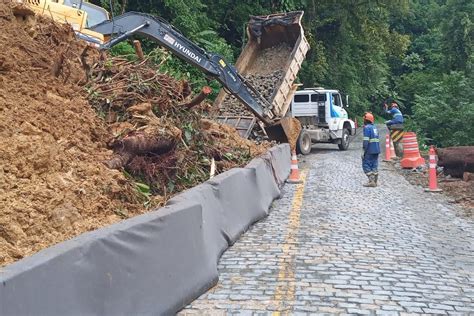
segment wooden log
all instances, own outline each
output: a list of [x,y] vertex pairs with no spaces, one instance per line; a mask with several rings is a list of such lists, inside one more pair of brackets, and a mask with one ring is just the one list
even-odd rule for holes
[[459,178],[463,178],[463,175],[465,172],[474,173],[474,146],[461,146],[457,147],[439,148],[436,150],[438,157],[438,165],[444,168],[444,174]]
[[208,86],[204,86],[199,94],[192,99],[192,100],[187,103],[179,105],[179,107],[185,106],[187,109],[190,109],[195,106],[199,104],[206,99],[208,95],[212,92],[212,89]]
[[113,158],[103,162],[109,169],[119,169],[124,167],[135,157],[141,155],[153,154],[158,155],[166,153],[172,150],[175,146],[175,139],[165,138],[159,135],[148,135],[139,133],[132,136],[127,136],[122,139],[112,141],[107,145],[114,150],[115,154]]
[[142,49],[141,42],[138,40],[134,40],[133,43],[135,50],[136,53],[139,59],[140,60],[144,60],[144,54]]

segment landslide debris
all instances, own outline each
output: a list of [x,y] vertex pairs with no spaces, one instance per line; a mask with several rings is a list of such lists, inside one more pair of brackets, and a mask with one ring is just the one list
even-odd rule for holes
[[202,118],[208,107],[203,103],[190,109],[179,107],[191,97],[188,84],[159,73],[145,62],[134,63],[121,59],[110,59],[76,40],[69,26],[53,23],[50,19],[35,15],[26,7],[15,2],[0,0],[0,104],[0,263],[1,267],[54,244],[87,232],[145,212],[148,207],[162,204],[173,194],[207,179],[212,159],[216,161],[218,172],[246,163],[250,158],[264,151],[265,147],[241,139],[235,130]]
[[194,103],[186,101],[192,91],[186,81],[178,81],[149,67],[146,60],[138,63],[127,61],[119,57],[104,59],[91,69],[88,99],[93,106],[108,122],[112,137],[108,142],[109,148],[114,149],[115,156],[105,162],[111,168],[124,168],[127,172],[149,184],[152,192],[167,199],[169,195],[195,185],[208,179],[212,159],[216,162],[217,171],[221,172],[233,167],[243,165],[251,158],[264,152],[269,144],[258,145],[239,136],[235,129],[212,122],[205,118],[210,109],[208,103],[202,103],[189,107]]
[[9,1],[1,1],[0,6],[0,65],[0,167],[0,266],[10,263],[58,242],[123,219],[116,211],[125,209],[129,217],[143,212],[142,204],[131,183],[120,172],[109,169],[100,162],[109,157],[111,152],[104,146],[108,135],[103,123],[81,95],[83,88],[76,84],[85,81],[85,74],[79,59],[85,45],[74,40],[74,36],[69,27],[53,23],[48,19],[34,16],[28,8]]

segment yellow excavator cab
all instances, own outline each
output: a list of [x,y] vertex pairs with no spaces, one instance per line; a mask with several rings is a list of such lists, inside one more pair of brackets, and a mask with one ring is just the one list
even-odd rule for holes
[[105,9],[90,3],[78,0],[60,0],[56,1],[52,0],[23,0],[22,2],[26,4],[36,13],[41,15],[48,16],[54,20],[61,23],[67,23],[71,25],[73,29],[77,32],[79,36],[87,37],[88,41],[100,44],[104,44],[104,37],[102,34],[88,30],[89,27],[100,23],[109,19],[109,14]]

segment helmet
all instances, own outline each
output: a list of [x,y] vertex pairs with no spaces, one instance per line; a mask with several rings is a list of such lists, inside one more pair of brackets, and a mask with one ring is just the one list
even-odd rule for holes
[[368,121],[372,123],[374,123],[374,117],[372,113],[368,112],[366,112],[363,117],[363,119]]
[[393,107],[398,108],[398,104],[396,102],[392,102],[391,105],[392,108],[395,108]]

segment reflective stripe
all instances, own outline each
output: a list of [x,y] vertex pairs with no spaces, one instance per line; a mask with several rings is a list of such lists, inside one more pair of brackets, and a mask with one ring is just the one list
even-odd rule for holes
[[370,141],[371,143],[374,142],[379,142],[379,139],[370,139],[369,143]]
[[290,169],[294,170],[299,168],[298,167],[297,165],[296,165],[291,165]]
[[369,137],[363,137],[363,140],[369,140]]
[[429,159],[431,160],[435,160],[436,158],[435,157],[437,156],[433,155],[429,155]]
[[394,114],[394,117],[403,116],[402,114]]
[[434,169],[435,167],[436,169],[436,164],[434,164],[430,163],[429,166],[429,167]]

